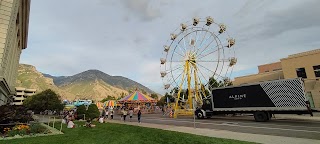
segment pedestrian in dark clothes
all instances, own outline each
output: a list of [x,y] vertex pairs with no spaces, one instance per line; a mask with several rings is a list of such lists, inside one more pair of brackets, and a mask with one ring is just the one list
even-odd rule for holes
[[139,110],[137,116],[138,114],[138,122],[141,123],[141,110]]

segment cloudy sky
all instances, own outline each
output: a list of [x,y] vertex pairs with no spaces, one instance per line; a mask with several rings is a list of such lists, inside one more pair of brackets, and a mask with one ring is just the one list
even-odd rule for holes
[[217,21],[227,24],[229,34],[236,39],[236,55],[238,62],[233,73],[233,77],[256,73],[258,65],[277,61],[287,55],[314,49],[320,48],[320,17],[319,0],[200,0],[89,0],[32,0],[31,5],[28,46],[23,52],[20,62],[36,66],[39,71],[53,75],[60,76],[73,75],[89,69],[98,69],[108,74],[124,76],[139,82],[157,92],[163,93],[162,81],[159,75],[160,69],[159,59],[162,55],[163,46],[169,38],[169,34],[183,22],[188,21],[194,17],[212,17]]

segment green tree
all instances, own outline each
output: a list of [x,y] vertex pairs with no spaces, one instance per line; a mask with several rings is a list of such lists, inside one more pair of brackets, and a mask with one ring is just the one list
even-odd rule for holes
[[94,104],[90,104],[92,105],[89,105],[88,109],[85,114],[87,119],[89,118],[92,119],[97,118],[101,115],[100,114],[98,107]]
[[209,80],[209,87],[210,89],[215,88],[221,87],[222,86],[221,81],[219,83],[214,77],[210,77]]
[[231,81],[228,79],[226,79],[222,81],[217,81],[214,77],[210,77],[209,80],[209,89],[215,88],[228,86],[232,86],[233,85],[232,81]]
[[202,83],[201,85],[200,94],[202,98],[206,98],[205,97],[210,95],[209,90],[206,88],[205,87]]
[[83,119],[84,118],[84,114],[86,114],[86,107],[84,105],[80,105],[77,109],[78,119]]
[[233,85],[232,81],[229,81],[224,84],[227,86],[233,86]]
[[164,95],[163,98],[162,96],[158,102],[157,101],[157,106],[164,106],[166,103],[166,97]]
[[158,99],[158,95],[154,93],[152,94],[151,95],[152,98],[157,100]]
[[115,100],[117,99],[113,96],[108,95],[107,97],[101,100],[101,102],[105,102],[111,100]]
[[168,98],[170,102],[174,102],[174,97],[168,93],[165,93],[165,95],[161,97],[159,101],[157,103],[158,106],[162,106],[166,104],[167,104],[167,98]]
[[141,92],[146,95],[147,93],[145,90],[141,89]]
[[46,89],[48,90],[42,91],[42,92],[27,98],[24,102],[24,106],[25,106],[30,109],[36,111],[34,112],[38,113],[42,111],[49,110],[55,111],[54,110],[58,111],[63,110],[64,106],[62,103],[61,98],[60,96],[50,89]]

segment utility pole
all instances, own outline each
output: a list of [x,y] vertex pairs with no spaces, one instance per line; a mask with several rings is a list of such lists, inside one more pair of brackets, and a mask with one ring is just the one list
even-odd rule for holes
[[195,117],[195,97],[194,94],[192,98],[193,106],[193,110],[194,124],[194,128],[196,128]]

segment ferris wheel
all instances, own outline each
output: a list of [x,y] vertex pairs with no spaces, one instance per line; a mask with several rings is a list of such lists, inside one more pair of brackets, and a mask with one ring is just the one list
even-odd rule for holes
[[[184,109],[193,108],[193,98],[198,104],[202,104],[202,97],[208,96],[213,85],[212,82],[223,84],[230,81],[230,78],[233,68],[237,61],[235,54],[234,43],[235,45],[235,39],[229,36],[227,32],[227,27],[223,24],[216,23],[213,18],[209,17],[203,19],[199,18],[193,18],[193,20],[181,24],[180,27],[170,34],[170,38],[164,46],[162,58],[160,58],[160,74],[164,84],[164,89],[171,90],[173,89],[178,91],[176,98],[176,104],[175,109],[180,109],[176,106],[181,103],[189,108],[184,108]],[[188,98],[186,100],[185,96],[180,93],[187,93]],[[210,80],[214,78],[214,81]]]

